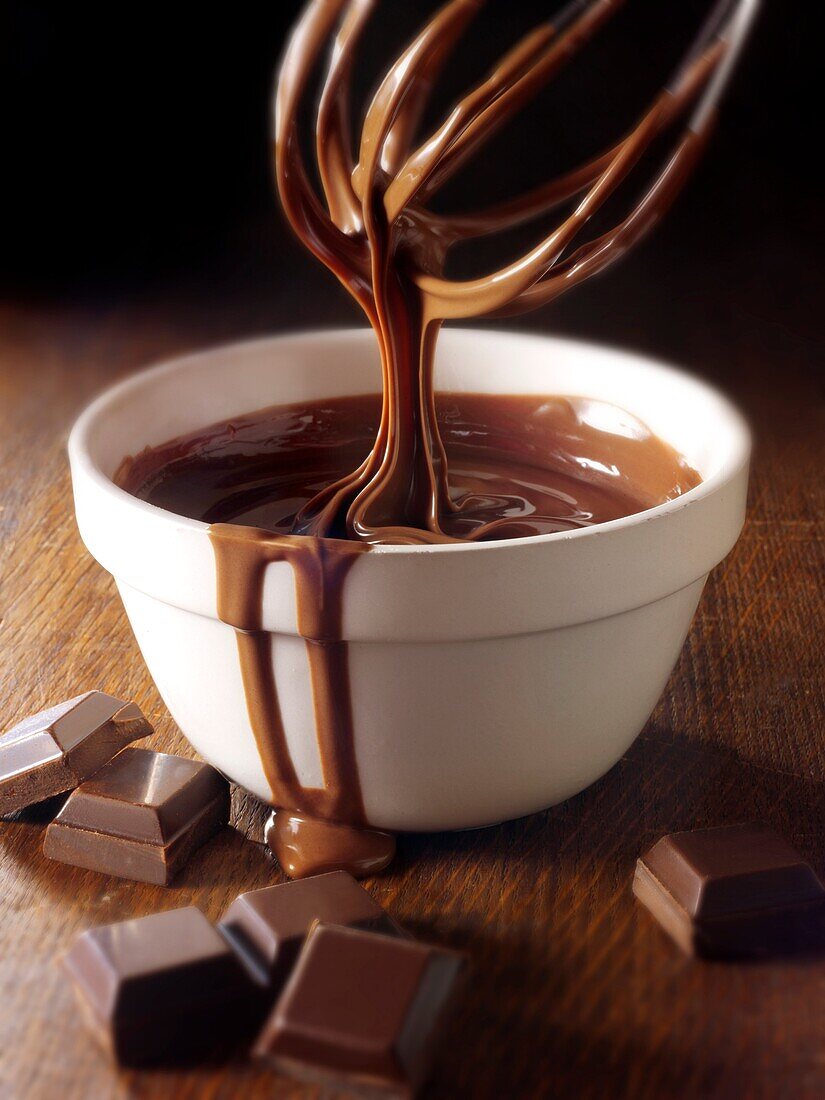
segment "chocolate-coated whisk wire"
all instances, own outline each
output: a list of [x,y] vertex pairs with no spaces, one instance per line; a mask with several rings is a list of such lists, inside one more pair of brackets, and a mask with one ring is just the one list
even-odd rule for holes
[[[604,267],[634,244],[674,199],[698,156],[755,16],[759,0],[719,0],[671,79],[633,129],[617,144],[584,165],[516,199],[464,216],[435,215],[425,207],[428,200],[502,124],[536,95],[621,6],[623,0],[572,0],[552,20],[526,35],[475,88],[465,95],[430,136],[411,148],[424,103],[440,71],[484,0],[449,0],[388,69],[367,110],[355,159],[353,155],[348,116],[350,77],[359,40],[375,0],[311,0],[297,26],[282,66],[276,102],[276,177],[287,215],[299,236],[338,275],[374,321],[376,254],[415,225],[415,245],[407,249],[425,316],[432,321],[534,309]],[[441,275],[449,245],[532,219],[577,196],[581,196],[575,210],[529,252],[500,271],[462,282]],[[575,237],[631,173],[647,149],[692,103],[693,107],[680,142],[630,214],[614,228],[566,255]],[[312,66],[332,32],[336,32],[318,111],[316,149],[325,208],[312,188],[296,142],[298,110]]]
[[717,36],[726,46],[726,52],[696,108],[689,124],[690,128],[696,132],[701,132],[714,112],[726,89],[743,50],[758,13],[760,0],[740,0],[733,5],[733,10],[728,21],[724,23]]
[[758,10],[758,0],[723,0],[717,5],[685,59],[664,92],[671,95],[675,104],[689,102],[703,82],[705,89],[692,113],[681,141],[628,216],[611,230],[582,246],[554,267],[526,293],[497,312],[497,316],[507,316],[531,310],[547,303],[571,287],[601,271],[617,260],[636,244],[663,215],[677,196],[704,148],[715,109],[730,78]]

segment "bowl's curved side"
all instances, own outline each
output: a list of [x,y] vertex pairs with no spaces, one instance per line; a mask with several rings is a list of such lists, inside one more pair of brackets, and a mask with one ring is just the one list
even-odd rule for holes
[[[468,829],[520,816],[558,803],[587,787],[617,762],[641,730],[658,699],[680,651],[704,583],[703,578],[679,592],[624,614],[566,628],[476,641],[351,643],[349,657],[357,762],[369,820],[378,827],[394,830]],[[171,606],[121,585],[121,595],[147,665],[175,721],[200,755],[266,803],[272,800],[247,714],[232,628]],[[321,785],[311,690],[302,641],[289,635],[272,635],[272,654],[287,739],[303,784]]]

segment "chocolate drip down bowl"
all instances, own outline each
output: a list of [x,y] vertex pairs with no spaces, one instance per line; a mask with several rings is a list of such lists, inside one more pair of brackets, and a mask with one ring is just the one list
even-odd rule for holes
[[[388,830],[433,830],[482,826],[545,808],[572,796],[597,779],[621,757],[650,716],[681,650],[708,573],[732,548],[743,525],[750,441],[746,425],[725,398],[691,376],[625,352],[539,336],[451,329],[439,341],[435,389],[459,393],[573,395],[611,403],[631,413],[683,456],[702,482],[676,499],[627,517],[572,531],[487,542],[373,546],[350,561],[341,590],[340,631],[346,645],[352,760],[366,823]],[[215,548],[208,524],[174,514],[126,493],[112,480],[125,457],[226,419],[271,406],[380,392],[381,382],[374,336],[368,331],[342,331],[262,339],[194,354],[146,371],[106,391],[79,419],[68,442],[78,524],[88,550],[114,577],[149,670],[178,725],[201,756],[265,802],[278,804],[237,645],[248,624],[220,618]],[[319,705],[305,638],[300,634],[295,575],[287,555],[264,566],[259,626],[270,680],[276,690],[285,752],[301,789],[327,789],[324,716],[335,712],[336,696]]]

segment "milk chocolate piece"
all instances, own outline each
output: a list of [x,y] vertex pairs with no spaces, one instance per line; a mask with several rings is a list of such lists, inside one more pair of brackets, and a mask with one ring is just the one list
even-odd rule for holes
[[426,1080],[439,1027],[462,964],[459,954],[405,939],[320,923],[313,928],[284,991],[255,1046],[255,1055],[281,1072],[304,1081],[342,1088],[363,1088],[394,1096],[412,1096]]
[[661,839],[638,861],[633,884],[634,895],[644,904],[678,945],[688,953],[711,957],[760,956],[783,954],[825,946],[825,887],[807,862],[779,836],[763,825],[743,824],[672,834]]
[[311,927],[318,920],[393,935],[404,935],[400,928],[371,896],[345,871],[331,873],[244,893],[233,902],[220,924],[221,931],[267,985],[273,995],[279,993],[292,969]]
[[163,1060],[178,1060],[213,1052],[215,1045],[224,1046],[253,1026],[261,1011],[260,993],[250,975],[224,939],[197,908],[188,907],[88,930],[77,939],[64,962],[77,988],[81,1004],[96,1037],[121,1065],[141,1065]]
[[110,760],[126,745],[151,733],[152,727],[135,703],[128,703],[98,691],[90,691],[25,719],[0,738],[0,815],[12,812],[75,788]]
[[225,778],[207,764],[144,749],[127,749],[73,792],[46,833],[43,851],[48,857],[91,870],[166,886],[196,849],[228,822],[229,788]]

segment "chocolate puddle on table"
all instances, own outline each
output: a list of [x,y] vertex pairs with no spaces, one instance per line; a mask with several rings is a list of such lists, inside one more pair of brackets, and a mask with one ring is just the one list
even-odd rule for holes
[[[359,305],[376,335],[382,370],[382,398],[351,398],[282,413],[294,426],[274,449],[240,450],[217,495],[195,453],[205,441],[178,441],[165,475],[161,464],[137,488],[149,500],[208,520],[216,557],[219,615],[236,630],[248,710],[276,807],[346,824],[366,825],[355,751],[347,649],[342,630],[346,577],[369,547],[499,539],[567,530],[637,512],[697,485],[698,477],[673,451],[625,414],[626,431],[602,432],[575,402],[543,397],[440,395],[434,389],[435,348],[440,328],[446,320],[513,315],[539,307],[615,262],[659,220],[683,186],[704,147],[737,40],[726,2],[714,13],[668,83],[619,142],[546,184],[485,210],[447,216],[431,209],[430,199],[511,116],[523,108],[621,6],[619,0],[575,0],[511,48],[478,86],[461,99],[429,137],[418,133],[431,89],[479,8],[482,0],[446,2],[387,70],[365,112],[358,141],[353,142],[348,94],[356,52],[373,5],[356,0],[311,0],[298,21],[282,62],[275,104],[274,173],[284,213],[299,239],[338,279]],[[299,631],[306,641],[324,783],[322,791],[302,787],[289,755],[274,682],[270,637],[262,631],[261,604],[266,566],[286,561],[295,574]],[[446,276],[452,246],[539,218],[558,208],[559,222],[530,252],[479,278],[461,281]],[[672,147],[629,213],[588,241],[576,244],[589,223],[643,160],[679,125]],[[317,176],[307,167],[299,127],[313,74],[330,46],[314,125]],[[213,429],[212,451],[228,460],[234,443],[255,418]],[[122,473],[127,484],[151,458],[144,455]],[[344,842],[338,866],[350,867]]]

